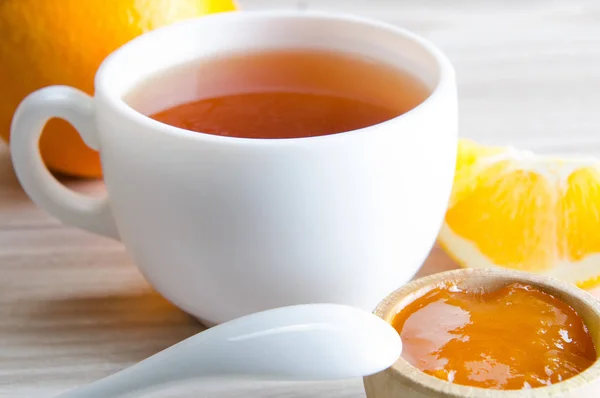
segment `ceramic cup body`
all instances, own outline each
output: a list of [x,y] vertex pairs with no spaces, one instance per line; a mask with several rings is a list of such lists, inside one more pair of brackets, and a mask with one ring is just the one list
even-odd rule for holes
[[[220,323],[255,311],[295,304],[324,302],[344,304],[370,310],[395,287],[407,281],[415,274],[434,242],[449,198],[455,163],[457,136],[457,104],[454,71],[445,56],[428,42],[400,28],[356,17],[306,12],[275,12],[238,12],[213,15],[173,25],[140,36],[107,57],[97,73],[94,98],[68,87],[49,87],[29,95],[17,110],[12,127],[11,150],[17,175],[32,201],[66,223],[121,240],[149,282],[165,297],[184,310],[210,323]],[[137,85],[157,72],[186,62],[228,52],[295,48],[344,51],[378,59],[413,73],[429,87],[432,94],[416,108],[392,120],[360,130],[326,136],[292,139],[243,139],[195,133],[154,121],[129,107],[122,98]],[[100,151],[107,194],[106,198],[83,197],[62,186],[45,170],[36,148],[42,126],[49,117],[64,117],[76,127],[88,145]]]

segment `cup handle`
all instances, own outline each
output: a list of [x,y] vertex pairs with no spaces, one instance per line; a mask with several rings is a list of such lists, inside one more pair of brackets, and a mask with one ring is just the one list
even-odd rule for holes
[[10,148],[13,165],[17,176],[26,193],[34,203],[64,223],[101,235],[118,239],[118,234],[107,197],[97,198],[80,194],[64,186],[51,174],[43,163],[39,147],[39,140],[43,129],[48,120],[54,117],[62,118],[74,126],[89,147],[98,150],[99,144],[95,124],[95,107],[92,97],[74,88],[65,86],[50,86],[31,93],[21,103],[17,109],[12,121],[10,139]]

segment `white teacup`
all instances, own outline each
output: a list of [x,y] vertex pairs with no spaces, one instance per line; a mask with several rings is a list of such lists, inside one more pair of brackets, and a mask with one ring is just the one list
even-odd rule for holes
[[[347,304],[371,311],[383,297],[413,277],[433,245],[447,205],[454,172],[457,138],[457,103],[454,70],[444,55],[431,43],[398,27],[362,18],[321,13],[269,11],[216,14],[168,26],[140,36],[110,55],[96,73],[94,98],[64,85],[44,88],[25,98],[15,114],[11,134],[11,150],[16,174],[33,202],[65,223],[122,241],[149,282],[164,296],[185,311],[208,323],[220,323],[249,313],[286,305],[323,302]],[[195,133],[158,122],[130,108],[121,98],[156,71],[221,52],[279,48],[327,49],[354,52],[395,65],[420,77],[432,92],[426,100],[411,111],[389,121],[360,130],[310,138],[278,139],[245,139]],[[37,144],[45,122],[55,116],[73,123],[89,146],[100,151],[107,195],[104,199],[85,197],[62,186],[44,167]]]

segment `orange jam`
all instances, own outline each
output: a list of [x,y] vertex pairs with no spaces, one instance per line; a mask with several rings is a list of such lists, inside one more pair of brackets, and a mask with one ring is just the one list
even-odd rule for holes
[[553,296],[529,285],[515,283],[490,293],[463,291],[454,285],[443,286],[430,291],[407,306],[393,319],[393,325],[400,334],[403,342],[402,357],[412,365],[424,372],[443,380],[459,384],[493,389],[512,390],[547,386],[570,378],[590,367],[597,358],[595,346],[582,319],[570,306]]

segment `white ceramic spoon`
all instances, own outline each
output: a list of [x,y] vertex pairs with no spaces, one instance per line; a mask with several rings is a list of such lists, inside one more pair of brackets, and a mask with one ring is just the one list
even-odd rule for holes
[[88,385],[60,395],[60,398],[111,398],[164,384],[200,377],[230,377],[275,380],[327,380],[367,376],[388,368],[398,359],[401,353],[401,342],[398,333],[386,322],[372,314],[352,307],[330,304],[312,304],[279,308],[242,317],[199,333],[125,370]]

